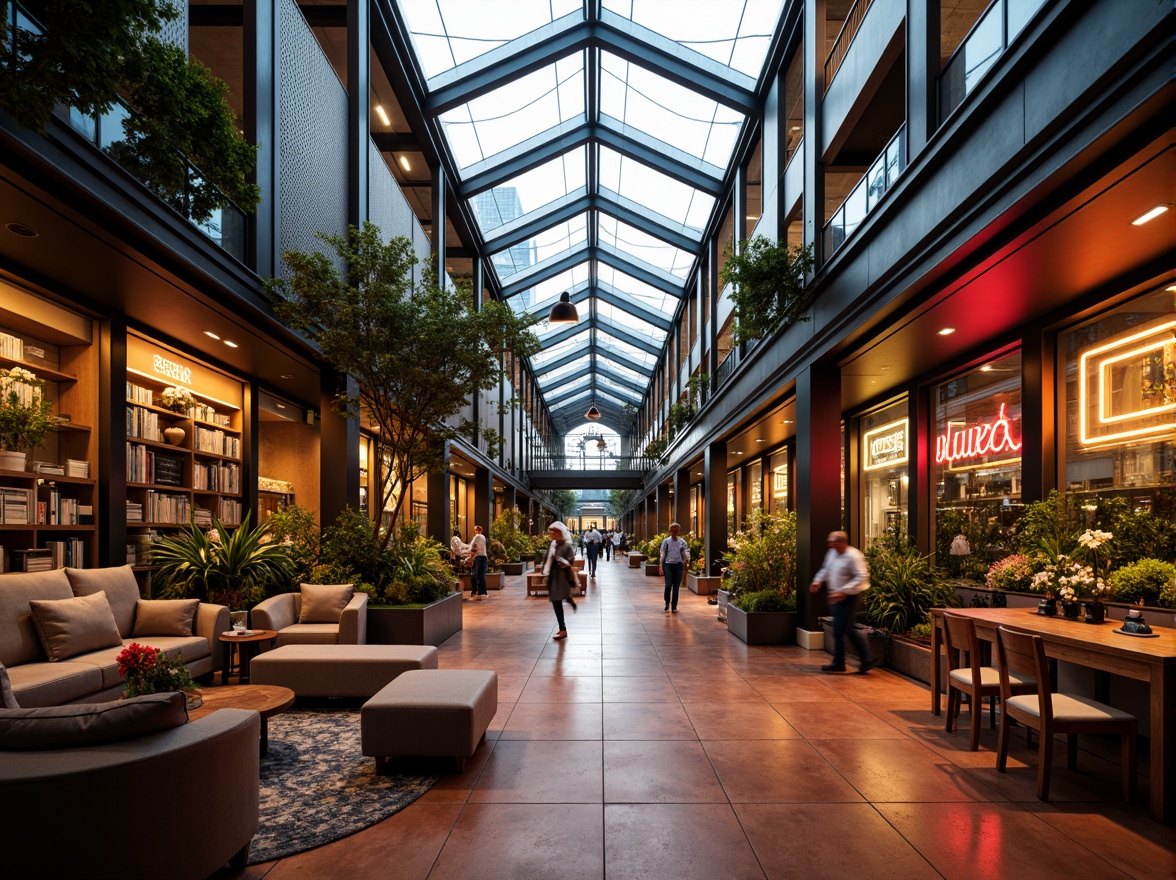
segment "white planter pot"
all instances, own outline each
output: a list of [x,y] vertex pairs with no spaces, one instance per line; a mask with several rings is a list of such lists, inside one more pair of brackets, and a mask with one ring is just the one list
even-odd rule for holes
[[27,467],[27,452],[0,451],[0,470],[19,471],[24,472]]

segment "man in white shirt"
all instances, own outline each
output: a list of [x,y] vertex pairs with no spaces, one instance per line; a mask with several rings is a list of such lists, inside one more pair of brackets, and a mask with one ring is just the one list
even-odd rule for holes
[[659,574],[665,578],[664,599],[665,604],[664,613],[678,613],[678,603],[680,586],[686,566],[690,559],[689,547],[686,541],[680,537],[680,525],[676,522],[670,524],[670,536],[662,541],[659,553]]
[[589,531],[584,535],[583,539],[585,543],[587,563],[590,577],[595,577],[598,558],[603,539],[602,535],[593,524]]
[[869,570],[864,556],[860,550],[849,545],[847,535],[843,530],[829,533],[827,541],[829,547],[822,566],[815,576],[809,590],[815,594],[823,582],[827,590],[827,599],[833,619],[833,635],[834,643],[833,662],[821,667],[824,672],[845,672],[845,641],[848,636],[861,660],[859,674],[866,674],[875,664],[875,659],[870,651],[868,642],[856,628],[856,616],[860,603],[860,595],[869,588]]
[[472,562],[471,591],[470,600],[480,600],[488,596],[486,582],[486,576],[488,569],[488,562],[487,545],[482,526],[476,524],[474,528],[475,533],[467,549],[468,560]]

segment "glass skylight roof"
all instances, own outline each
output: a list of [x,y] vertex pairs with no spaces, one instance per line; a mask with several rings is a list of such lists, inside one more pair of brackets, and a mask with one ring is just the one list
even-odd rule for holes
[[[701,250],[704,231],[716,224],[717,198],[748,116],[763,106],[757,87],[783,0],[602,0],[590,15],[586,0],[510,0],[505,5],[478,0],[396,0],[393,6],[410,38],[425,81],[420,101],[435,138],[443,137],[457,172],[453,195],[466,204],[497,288],[517,314],[534,314],[539,337],[550,341],[530,360],[546,401],[555,400],[556,429],[567,432],[580,422],[588,400],[598,401],[615,428],[628,428],[620,408],[640,401],[662,356]],[[546,314],[567,290],[580,316],[579,326],[546,325]]]

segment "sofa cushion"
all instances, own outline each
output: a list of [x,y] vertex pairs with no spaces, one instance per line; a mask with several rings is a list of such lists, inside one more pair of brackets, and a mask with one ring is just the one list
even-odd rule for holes
[[144,639],[125,640],[117,647],[103,649],[72,658],[70,662],[93,665],[100,670],[102,677],[102,688],[120,687],[125,683],[118,671],[117,657],[132,641],[147,647],[157,648],[167,656],[173,658],[181,656],[186,664],[190,665],[194,662],[210,655],[209,640],[195,636],[185,637],[165,636],[157,636]]
[[71,660],[55,663],[42,661],[9,668],[8,670],[15,696],[22,707],[52,706],[84,699],[104,689],[102,672],[95,665]]
[[185,637],[192,636],[194,620],[199,603],[198,599],[150,600],[139,599],[137,603],[134,619],[134,628],[133,637],[137,639],[150,636],[172,636]]
[[298,623],[303,624],[338,624],[343,611],[350,602],[354,594],[354,584],[332,585],[301,584],[301,609]]
[[147,695],[114,702],[25,709],[0,709],[0,751],[32,751],[71,748],[123,741],[187,724],[186,696],[180,692]]
[[96,569],[82,569],[66,568],[65,572],[74,596],[83,596],[92,595],[98,592],[105,592],[107,599],[116,621],[121,638],[130,637],[134,630],[134,620],[137,604],[140,597],[139,588],[130,565]]
[[337,624],[294,624],[280,630],[274,645],[276,646],[304,644],[331,645],[337,644],[339,628]]
[[92,595],[58,600],[32,600],[29,604],[44,650],[51,663],[75,656],[108,647],[121,646],[122,640],[116,623],[104,593],[100,592]]
[[73,596],[69,582],[63,570],[59,569],[47,572],[6,574],[3,578],[3,587],[0,591],[0,662],[11,669],[21,664],[45,661],[45,657],[29,606],[29,601],[33,599],[65,599]]
[[0,663],[0,708],[10,708],[8,709],[20,708],[12,688],[10,679],[6,668]]

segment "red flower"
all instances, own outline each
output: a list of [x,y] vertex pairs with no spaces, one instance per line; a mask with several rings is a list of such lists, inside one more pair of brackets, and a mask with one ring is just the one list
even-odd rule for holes
[[121,651],[116,659],[120,676],[124,678],[136,677],[154,668],[159,661],[160,653],[158,649],[136,643],[132,643]]

